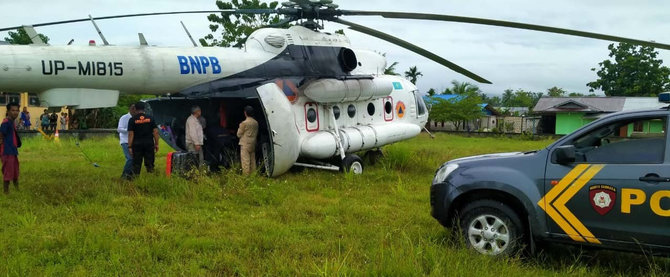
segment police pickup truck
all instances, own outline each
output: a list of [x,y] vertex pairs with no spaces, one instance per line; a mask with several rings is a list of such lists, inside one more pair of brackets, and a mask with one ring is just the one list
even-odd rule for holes
[[[461,232],[467,245],[481,253],[492,255],[511,255],[528,246],[534,251],[536,243],[553,242],[568,243],[631,251],[645,251],[667,255],[670,251],[670,148],[667,134],[670,113],[669,108],[654,110],[635,111],[615,113],[597,120],[559,139],[545,149],[522,153],[506,153],[467,157],[446,162],[437,171],[431,187],[432,216],[445,226]],[[658,97],[663,102],[670,103],[670,96],[666,93]]]

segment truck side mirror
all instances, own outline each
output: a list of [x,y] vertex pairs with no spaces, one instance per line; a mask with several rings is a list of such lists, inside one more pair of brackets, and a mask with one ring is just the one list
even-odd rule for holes
[[556,163],[564,165],[575,162],[575,147],[572,145],[563,145],[565,146],[561,146],[557,147],[554,153]]

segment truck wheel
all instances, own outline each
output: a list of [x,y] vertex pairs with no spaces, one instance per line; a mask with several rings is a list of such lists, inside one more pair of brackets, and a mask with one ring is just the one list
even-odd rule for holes
[[524,228],[517,214],[510,208],[506,205],[498,201],[490,200],[478,200],[467,205],[461,210],[460,225],[466,244],[480,253],[495,256],[509,256],[517,254],[523,248],[524,242]]
[[350,172],[354,174],[362,174],[363,172],[363,164],[362,160],[359,156],[354,154],[349,154],[351,155],[346,155],[341,164],[340,170],[345,172],[348,173]]

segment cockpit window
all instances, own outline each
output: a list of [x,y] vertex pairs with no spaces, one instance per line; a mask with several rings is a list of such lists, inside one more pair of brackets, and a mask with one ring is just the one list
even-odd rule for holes
[[426,106],[418,91],[414,91],[413,93],[415,98],[417,110],[417,115],[420,116],[425,115],[427,110]]

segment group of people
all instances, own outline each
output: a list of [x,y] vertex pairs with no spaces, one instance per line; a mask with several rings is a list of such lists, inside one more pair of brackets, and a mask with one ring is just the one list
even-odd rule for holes
[[[144,163],[147,172],[154,172],[155,153],[159,150],[158,127],[153,117],[145,114],[145,105],[142,101],[129,106],[129,112],[120,118],[118,126],[120,141],[126,159],[121,178],[130,179],[140,174],[142,163]],[[6,105],[7,111],[5,117],[0,125],[0,160],[2,164],[3,184],[3,190],[5,194],[9,193],[10,183],[12,181],[17,191],[19,187],[19,169],[18,150],[21,146],[21,140],[17,131],[16,120],[21,116],[20,121],[25,127],[24,113],[27,117],[29,123],[29,115],[26,109],[19,115],[20,104],[12,102]],[[245,120],[240,123],[237,133],[239,140],[241,163],[244,175],[248,175],[256,170],[255,148],[258,132],[258,122],[253,118],[254,110],[250,105],[244,108]],[[203,131],[205,123],[201,118],[202,114],[200,107],[193,106],[186,124],[186,146],[188,151],[197,153],[202,164],[203,160],[203,152],[204,138]]]
[[[23,129],[29,130],[31,126],[30,114],[26,107],[20,112],[20,105],[14,101],[6,105],[6,116],[0,125],[0,160],[2,164],[3,184],[3,192],[8,195],[11,181],[13,182],[15,189],[19,189],[19,169],[18,150],[21,146],[21,140],[16,130]],[[46,130],[44,122],[47,117],[46,124],[51,130],[55,130],[58,116],[55,112],[48,116],[46,108],[44,114],[40,117],[42,128]],[[62,120],[60,125],[66,126],[66,120],[67,116],[64,112],[61,116]]]
[[[153,117],[145,114],[145,105],[142,101],[129,106],[129,111],[119,119],[117,130],[119,134],[120,144],[126,159],[121,178],[129,180],[139,175],[141,171],[142,163],[144,163],[147,172],[152,173],[154,169],[155,154],[159,148],[159,138],[157,125]],[[241,163],[244,175],[248,175],[256,169],[255,148],[258,132],[258,122],[253,118],[254,110],[251,106],[246,106],[244,110],[245,120],[240,123],[237,135],[239,139]],[[185,136],[186,150],[197,154],[200,166],[204,163],[204,155],[203,151],[204,141],[203,129],[207,126],[199,106],[192,106],[190,115],[186,121]]]
[[[37,125],[44,131],[55,131],[58,125],[60,119],[60,130],[66,130],[68,122],[69,117],[67,113],[60,113],[60,117],[54,110],[50,115],[47,109],[44,109],[44,113],[40,115]],[[18,123],[17,130],[32,130],[32,124],[30,112],[28,111],[27,107],[23,107],[23,109],[20,113],[18,117]]]
[[[49,114],[47,109],[44,109],[44,113],[40,117],[40,126],[43,131],[55,131],[57,127],[59,119],[59,115],[54,111],[50,114]],[[66,130],[68,119],[67,113],[60,113],[60,130]],[[28,111],[24,106],[24,112]],[[23,114],[22,117],[23,119]],[[29,114],[28,117],[29,119]]]

